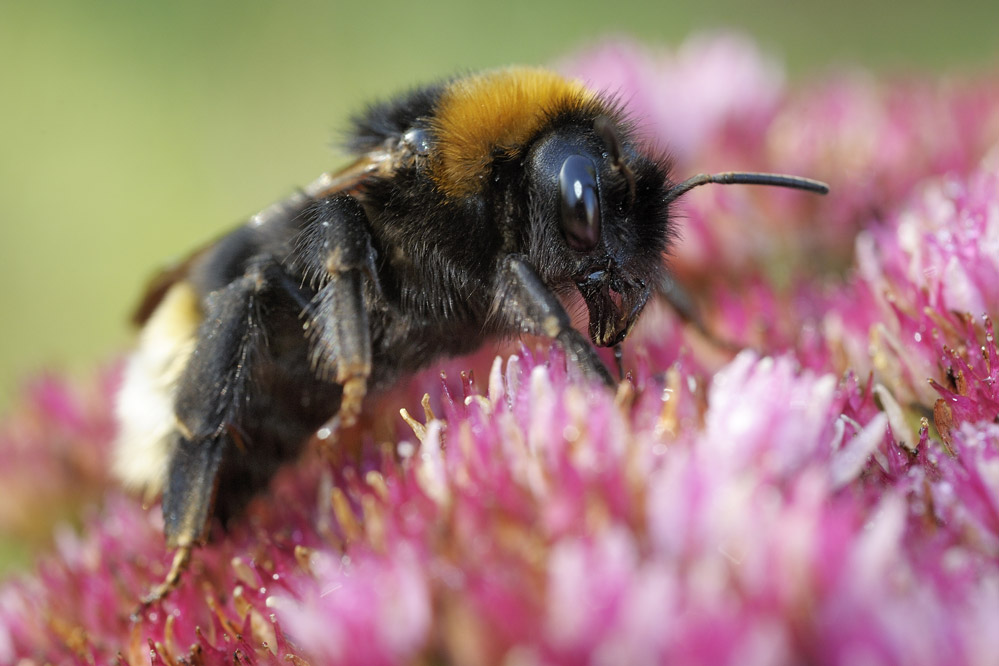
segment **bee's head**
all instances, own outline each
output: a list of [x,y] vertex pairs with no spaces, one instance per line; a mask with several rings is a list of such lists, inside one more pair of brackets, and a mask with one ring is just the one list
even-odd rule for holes
[[538,138],[529,152],[526,167],[530,190],[530,258],[549,286],[558,291],[579,290],[589,310],[589,335],[596,346],[614,346],[623,340],[639,316],[654,286],[662,282],[666,269],[663,260],[669,237],[666,166],[663,162],[652,160],[638,152],[624,130],[604,115],[590,125],[559,126]]
[[706,184],[742,184],[776,186],[823,194],[830,188],[823,182],[788,175],[747,172],[701,173],[675,184],[670,181],[668,160],[653,159],[637,150],[626,128],[607,116],[599,115],[590,123],[555,124],[535,141],[528,152],[526,168],[528,178],[531,222],[528,255],[549,287],[560,292],[578,289],[589,310],[589,335],[597,346],[615,346],[627,336],[654,289],[662,289],[667,282],[664,258],[673,230],[669,220],[671,203],[691,189]]

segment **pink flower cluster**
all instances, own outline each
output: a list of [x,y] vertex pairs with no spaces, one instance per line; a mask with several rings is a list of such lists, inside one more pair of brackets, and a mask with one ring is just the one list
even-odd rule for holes
[[[782,190],[706,187],[689,195],[675,264],[716,336],[748,347],[737,354],[709,340],[666,308],[652,307],[625,345],[626,379],[615,394],[583,381],[557,348],[527,349],[485,365],[490,353],[449,363],[449,380],[430,370],[368,406],[367,426],[333,447],[317,442],[303,461],[286,469],[227,534],[218,528],[174,594],[147,609],[137,604],[169,566],[160,516],[114,489],[106,478],[110,388],[102,383],[86,406],[56,382],[33,394],[0,433],[4,502],[28,515],[67,515],[83,528],[57,527],[54,543],[30,571],[0,583],[0,663],[403,663],[992,664],[999,653],[999,354],[991,319],[999,315],[999,156],[999,86],[989,81],[882,81],[856,72],[786,89],[780,70],[743,39],[725,35],[695,38],[673,53],[655,53],[621,42],[575,56],[563,66],[620,95],[644,121],[649,138],[675,149],[679,170],[782,170],[830,180],[834,192],[824,200]],[[420,418],[393,416],[401,404],[413,411],[426,390]],[[0,511],[0,528],[19,535],[17,524]],[[482,367],[478,381],[460,369]]]
[[739,35],[723,34],[693,37],[673,52],[659,52],[627,42],[611,42],[565,61],[562,69],[623,100],[652,144],[671,153],[676,162],[676,181],[701,171],[755,170],[804,175],[829,182],[835,195],[821,202],[789,192],[760,191],[752,188],[703,188],[688,195],[674,267],[685,274],[714,275],[719,269],[740,275],[771,262],[812,271],[816,266],[844,268],[850,260],[855,234],[898,206],[915,185],[935,175],[965,176],[976,169],[983,156],[999,142],[999,122],[995,112],[999,80],[923,77],[884,83],[863,70],[838,72],[792,88],[786,85],[780,64],[764,56],[754,43]]
[[42,376],[25,386],[18,416],[0,424],[0,451],[4,462],[0,468],[0,533],[28,548],[36,548],[50,541],[53,527],[59,522],[78,518],[79,506],[94,503],[102,495],[111,480],[105,463],[116,426],[109,410],[107,397],[117,386],[117,373],[104,373],[88,386],[89,399],[69,390],[63,381],[53,376]]

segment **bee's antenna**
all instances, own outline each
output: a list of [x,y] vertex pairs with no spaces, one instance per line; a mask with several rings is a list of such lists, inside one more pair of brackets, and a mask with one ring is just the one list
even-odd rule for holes
[[749,172],[724,172],[716,174],[699,174],[685,180],[669,189],[666,194],[666,203],[670,203],[690,190],[701,185],[712,183],[721,184],[744,184],[777,186],[804,190],[820,194],[828,194],[829,186],[825,183],[810,179],[780,174]]

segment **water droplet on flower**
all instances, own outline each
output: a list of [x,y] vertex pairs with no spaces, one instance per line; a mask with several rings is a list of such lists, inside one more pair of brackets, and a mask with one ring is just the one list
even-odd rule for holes
[[917,332],[914,334],[914,338],[917,343],[922,341],[922,336],[920,332]]
[[317,431],[316,435],[318,439],[322,440],[326,440],[331,436],[332,432],[330,428],[326,427],[322,427]]

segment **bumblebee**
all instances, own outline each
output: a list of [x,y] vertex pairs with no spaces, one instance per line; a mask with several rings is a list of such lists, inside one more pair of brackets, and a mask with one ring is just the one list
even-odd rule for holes
[[[664,258],[673,235],[672,202],[691,188],[710,182],[778,185],[825,193],[825,184],[788,176],[740,173],[700,175],[677,184],[671,182],[668,159],[645,152],[618,104],[548,70],[512,68],[457,78],[408,92],[355,117],[348,144],[357,161],[250,218],[246,223],[154,279],[136,314],[142,328],[136,353],[130,358],[116,408],[121,426],[115,466],[120,479],[152,496],[161,495],[167,543],[177,550],[170,574],[149,599],[159,598],[177,582],[194,546],[204,541],[212,517],[231,518],[324,424],[349,425],[356,421],[365,395],[442,357],[469,353],[495,337],[528,334],[557,340],[586,377],[610,385],[615,382],[593,348],[618,346],[628,335],[652,294],[664,291],[669,280]],[[589,313],[588,336],[573,328],[563,300],[580,295]]]

